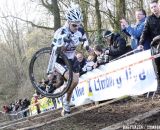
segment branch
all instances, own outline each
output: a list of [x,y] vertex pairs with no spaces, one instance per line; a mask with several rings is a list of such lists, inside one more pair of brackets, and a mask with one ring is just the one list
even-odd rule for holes
[[[108,13],[105,11],[99,9],[99,11],[103,13],[107,16],[110,16],[110,13]],[[95,5],[94,5],[89,2],[85,0],[84,1],[84,2],[90,5],[95,8]]]
[[[109,17],[110,19],[109,20],[111,24],[112,22],[112,26],[113,25],[115,21],[115,17],[113,16],[111,11],[107,5],[108,0],[106,0],[106,5],[108,12]],[[111,20],[112,20],[112,21],[111,22]]]
[[24,22],[26,22],[30,24],[34,27],[41,28],[49,30],[54,30],[54,27],[50,28],[52,27],[48,27],[37,25],[30,21],[22,19],[21,18],[10,15],[6,16],[0,18],[6,18],[10,17],[20,20]]
[[63,2],[65,1],[60,1],[65,7],[66,8],[69,6]]
[[[47,0],[45,0],[45,2],[44,2],[44,0],[41,0],[42,5],[47,8],[51,8],[51,4],[49,4]],[[46,2],[46,3],[45,3]]]

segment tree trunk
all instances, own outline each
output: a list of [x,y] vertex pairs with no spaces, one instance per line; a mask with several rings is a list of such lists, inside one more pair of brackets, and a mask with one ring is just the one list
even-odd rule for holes
[[80,0],[80,5],[82,10],[83,18],[84,29],[87,31],[88,25],[88,5],[84,0]]
[[95,0],[95,7],[96,17],[96,21],[97,27],[96,25],[97,30],[96,28],[97,32],[97,40],[100,44],[101,42],[101,28],[102,26],[101,21],[101,17],[100,13],[99,6],[100,5],[98,0]]
[[42,3],[44,7],[48,9],[52,14],[54,17],[54,31],[56,31],[60,26],[61,28],[61,25],[60,12],[57,0],[51,0],[51,3],[46,2],[48,1],[41,0]]
[[52,13],[54,16],[54,29],[57,30],[61,25],[60,14],[60,10],[59,9],[57,0],[52,0],[52,7],[53,5],[52,11],[53,9]]
[[125,0],[116,0],[115,3],[116,1],[115,5],[116,3],[115,11],[116,9],[116,19],[114,31],[116,32],[120,31],[121,27],[120,26],[120,19],[125,18],[126,14],[125,12],[126,8],[125,7]]
[[144,9],[143,8],[143,0],[139,0],[138,3],[138,8]]

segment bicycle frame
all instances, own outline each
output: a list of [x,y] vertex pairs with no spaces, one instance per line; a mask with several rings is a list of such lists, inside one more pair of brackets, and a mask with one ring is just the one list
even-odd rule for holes
[[60,41],[59,39],[56,45],[52,42],[52,44],[55,46],[53,46],[50,58],[49,63],[47,69],[47,74],[52,74],[53,73],[55,69],[55,65],[58,55],[60,52],[61,48],[64,44],[64,42],[62,42],[62,38]]
[[50,74],[54,72],[55,68],[55,63],[57,59],[58,56],[56,52],[58,47],[56,46],[55,45],[52,49],[52,50],[49,62],[47,70],[47,74]]

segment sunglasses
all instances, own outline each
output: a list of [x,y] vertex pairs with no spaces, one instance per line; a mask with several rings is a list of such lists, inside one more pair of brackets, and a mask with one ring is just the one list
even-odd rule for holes
[[78,27],[80,25],[75,24],[71,24],[73,28],[74,27]]

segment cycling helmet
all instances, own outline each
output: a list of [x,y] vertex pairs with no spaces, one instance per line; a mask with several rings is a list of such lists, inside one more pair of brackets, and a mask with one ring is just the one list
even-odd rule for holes
[[71,8],[70,7],[66,13],[66,18],[68,21],[77,22],[81,22],[83,18],[82,19],[82,15],[80,9],[77,5],[73,5]]

